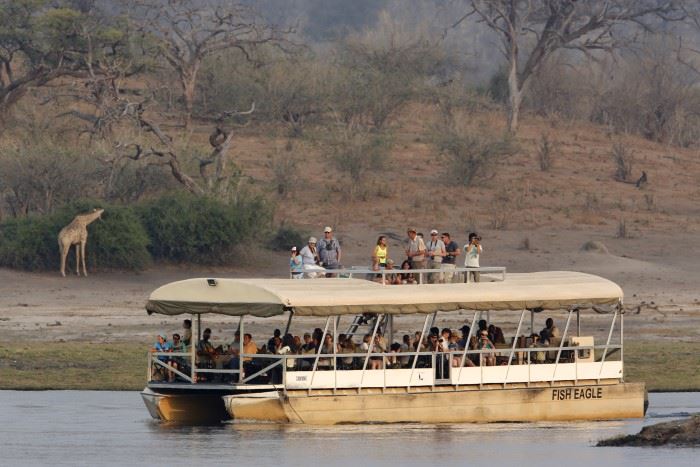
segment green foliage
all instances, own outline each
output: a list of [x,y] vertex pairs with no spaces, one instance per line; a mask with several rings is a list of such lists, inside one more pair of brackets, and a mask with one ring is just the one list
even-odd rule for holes
[[508,77],[505,69],[501,69],[493,74],[489,80],[488,89],[488,93],[495,102],[502,103],[507,103],[509,95],[508,82]]
[[282,223],[271,238],[268,245],[272,250],[279,251],[289,251],[293,245],[300,248],[306,244],[306,233],[293,226]]
[[[105,212],[101,221],[97,220],[88,226],[88,241],[86,253],[86,261],[90,270],[113,268],[135,270],[143,269],[151,260],[147,250],[148,238],[136,215],[129,208],[105,205],[101,203],[83,200],[64,207],[55,214],[47,216],[35,216],[14,219],[0,224],[0,266],[34,271],[58,269],[60,258],[57,238],[61,229],[69,223],[75,215],[88,212],[97,207],[103,207]],[[74,265],[75,255],[72,248],[68,257],[68,265]]]
[[270,210],[261,199],[246,199],[227,204],[214,199],[183,194],[178,194],[163,197],[139,207],[139,214],[151,240],[150,251],[154,258],[160,260],[206,264],[214,264],[232,260],[236,246],[249,239],[257,232],[266,230],[269,224]]

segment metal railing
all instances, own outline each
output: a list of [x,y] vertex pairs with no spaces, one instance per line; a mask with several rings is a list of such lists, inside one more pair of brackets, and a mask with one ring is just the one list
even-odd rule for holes
[[[259,384],[282,384],[286,391],[287,373],[300,372],[311,372],[306,389],[314,389],[314,378],[317,372],[361,371],[360,383],[352,388],[360,390],[363,386],[366,372],[384,371],[382,388],[387,388],[387,371],[399,369],[411,370],[406,387],[410,388],[414,373],[418,370],[430,369],[435,373],[431,385],[461,385],[461,370],[467,368],[481,368],[478,385],[485,385],[483,369],[488,368],[507,367],[502,383],[505,388],[508,383],[508,374],[511,366],[555,364],[549,383],[572,378],[557,378],[557,371],[562,364],[573,363],[576,368],[574,374],[578,375],[579,356],[584,352],[604,351],[599,360],[586,363],[599,365],[598,382],[600,380],[607,357],[623,349],[621,344],[606,344],[602,345],[575,345],[548,347],[502,347],[491,349],[457,350],[442,352],[427,351],[393,352],[316,353],[280,355],[270,354],[244,354],[244,371],[242,377],[228,382],[236,385],[255,384],[256,379],[264,380]],[[194,382],[190,376],[157,357],[188,357],[190,353],[149,352],[149,379],[154,366],[170,371],[189,383]],[[237,369],[213,369],[195,368],[193,374],[205,373],[237,375],[241,372]],[[369,362],[373,359],[381,359],[381,369],[369,369]],[[345,388],[337,385],[337,375],[333,374],[333,390]],[[387,361],[406,362],[397,366],[388,365]],[[459,370],[454,384],[451,379],[454,370]],[[528,370],[527,384],[541,380],[532,380]],[[494,365],[487,364],[487,358],[496,360]],[[546,355],[556,351],[556,357],[552,359]],[[538,362],[542,357],[541,353],[545,353],[544,362]],[[207,385],[200,382],[199,387]],[[349,358],[353,362],[348,365]]]
[[[450,275],[452,278],[449,283],[468,283],[473,282],[471,273],[493,274],[500,275],[500,280],[504,281],[506,277],[506,267],[486,267],[474,268],[464,267],[446,268],[448,269],[436,268],[410,269],[408,270],[396,268],[390,269],[381,268],[376,270],[364,267],[350,267],[352,268],[334,269],[326,269],[322,271],[301,271],[303,279],[309,279],[309,274],[314,274],[314,278],[335,278],[339,279],[350,278],[358,278],[372,280],[381,278],[381,283],[385,285],[390,284],[391,281],[387,280],[387,276],[393,276],[397,275],[407,281],[413,278],[414,283],[420,284],[429,283],[436,283],[434,278],[438,276],[437,283],[442,283],[440,276]],[[290,272],[290,278],[294,278],[294,273],[298,273],[299,271]],[[427,275],[427,281],[425,275]]]

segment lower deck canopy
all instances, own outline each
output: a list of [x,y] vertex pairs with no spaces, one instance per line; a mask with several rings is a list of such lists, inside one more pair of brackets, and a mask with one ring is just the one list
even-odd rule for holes
[[235,316],[247,315],[265,317],[280,315],[291,309],[298,316],[327,316],[364,313],[399,314],[428,314],[438,311],[477,310],[520,310],[528,308],[540,308],[544,310],[556,310],[575,306],[586,308],[596,305],[616,305],[624,298],[621,288],[613,282],[595,275],[566,271],[541,272],[508,274],[504,281],[472,283],[385,285],[366,280],[337,278],[327,279],[220,279],[194,278],[167,284],[155,290],[145,306],[148,312],[168,315],[213,313]]

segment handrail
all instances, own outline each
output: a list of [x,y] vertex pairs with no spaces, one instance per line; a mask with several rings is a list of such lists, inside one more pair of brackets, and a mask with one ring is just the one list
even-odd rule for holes
[[[423,285],[423,274],[441,273],[447,273],[478,272],[488,274],[496,273],[501,275],[500,281],[505,281],[507,269],[507,267],[481,267],[477,268],[463,267],[455,267],[454,269],[430,268],[412,269],[406,270],[398,268],[392,269],[381,269],[375,270],[371,268],[361,267],[355,267],[339,269],[326,269],[322,271],[307,271],[317,274],[317,277],[325,279],[324,274],[331,274],[335,277],[327,277],[327,279],[342,279],[353,278],[353,275],[361,274],[382,275],[382,284],[386,286],[386,276],[393,274],[418,274],[419,278],[419,283]],[[466,283],[470,283],[469,274],[466,277]],[[290,279],[293,273],[290,269]],[[298,273],[298,271],[293,272]]]

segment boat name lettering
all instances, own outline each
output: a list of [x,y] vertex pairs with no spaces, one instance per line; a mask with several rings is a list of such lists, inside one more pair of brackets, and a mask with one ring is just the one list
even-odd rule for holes
[[552,389],[552,400],[570,400],[593,399],[601,399],[603,396],[602,391],[603,387],[588,387],[586,388],[578,388],[556,389]]
[[307,376],[296,376],[296,381],[299,382],[303,382],[307,381]]

